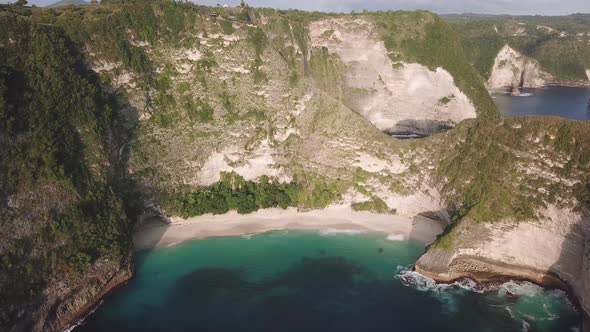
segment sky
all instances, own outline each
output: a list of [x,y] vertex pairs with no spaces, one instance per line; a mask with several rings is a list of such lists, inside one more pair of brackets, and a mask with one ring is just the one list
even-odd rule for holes
[[[364,9],[371,10],[403,10],[426,9],[440,14],[457,13],[476,13],[499,14],[528,15],[564,15],[574,13],[590,13],[590,0],[245,0],[249,5],[255,7],[268,7],[286,9],[291,8],[295,9],[340,12],[360,11]],[[239,0],[192,0],[200,4],[209,5],[223,4],[234,5],[239,4]],[[55,2],[58,0],[29,0],[30,5],[44,6]],[[0,3],[14,2],[10,0],[0,0]]]

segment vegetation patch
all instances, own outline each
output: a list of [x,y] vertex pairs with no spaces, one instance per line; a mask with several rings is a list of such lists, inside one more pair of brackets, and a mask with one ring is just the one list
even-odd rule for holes
[[[453,202],[450,207],[454,212],[453,219],[457,221],[467,217],[476,222],[492,222],[504,220],[525,221],[537,219],[537,211],[549,204],[571,205],[578,201],[582,194],[575,194],[567,184],[560,181],[554,182],[551,177],[578,178],[585,178],[590,172],[589,164],[590,140],[587,135],[590,131],[589,124],[555,118],[529,118],[525,119],[505,119],[503,124],[495,124],[478,122],[451,134],[450,140],[465,140],[460,144],[456,144],[452,149],[444,151],[438,175],[444,185],[443,190],[448,202]],[[549,169],[543,164],[544,159],[559,164]],[[544,177],[543,168],[551,174],[549,178]],[[545,134],[554,137],[540,140]],[[528,165],[529,173],[521,165]]]
[[258,182],[244,180],[241,176],[234,173],[223,173],[220,181],[209,187],[205,187],[187,194],[167,194],[163,195],[161,202],[167,213],[188,218],[209,213],[216,214],[224,214],[232,210],[236,210],[241,214],[251,213],[261,208],[279,207],[285,209],[291,206],[297,206],[301,191],[301,186],[295,183],[283,184],[270,180],[265,176],[261,177]]
[[543,70],[548,71],[557,81],[573,82],[586,81],[585,69],[590,68],[590,45],[586,35],[590,21],[590,15],[575,15],[558,17],[524,16],[511,17],[501,16],[463,15],[459,17],[449,15],[445,17],[451,24],[460,37],[463,49],[469,61],[484,79],[489,78],[497,54],[504,45],[508,45],[525,55],[538,60]]
[[390,209],[386,203],[381,199],[375,196],[373,196],[369,201],[354,203],[351,206],[354,211],[365,211],[377,213],[382,214],[396,214],[398,210],[394,209]]
[[222,20],[221,22],[220,20],[220,26],[222,30],[225,35],[230,35],[234,33],[235,31],[235,29],[230,21],[226,20]]
[[66,280],[73,285],[100,257],[118,261],[127,256],[131,244],[128,236],[130,205],[123,205],[134,200],[124,195],[129,188],[121,188],[116,167],[121,167],[108,148],[120,139],[114,99],[102,91],[96,79],[85,70],[81,55],[74,51],[73,44],[63,29],[50,25],[32,23],[28,18],[3,15],[4,8],[0,6],[0,45],[12,45],[0,48],[0,137],[3,146],[0,161],[0,201],[9,203],[0,205],[0,221],[3,233],[0,265],[0,326],[11,327],[22,315],[22,308],[44,301],[43,291],[52,280]]

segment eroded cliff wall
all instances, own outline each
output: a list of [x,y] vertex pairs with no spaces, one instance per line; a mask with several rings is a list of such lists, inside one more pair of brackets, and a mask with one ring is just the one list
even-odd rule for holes
[[522,87],[527,88],[540,88],[545,86],[550,75],[542,70],[537,60],[525,56],[515,50],[506,44],[496,56],[490,77],[487,82],[489,90],[502,91],[509,91],[513,89]]
[[[490,128],[489,137],[481,132],[466,139],[466,144],[489,140],[476,155],[462,149],[461,157],[452,157],[451,168],[443,169],[444,194],[457,222],[417,261],[416,268],[419,272],[438,280],[446,282],[466,277],[482,281],[495,281],[507,278],[526,279],[543,285],[570,289],[579,300],[586,313],[590,312],[588,285],[588,243],[590,233],[588,172],[589,168],[587,156],[589,145],[587,133],[590,128],[587,123],[575,123],[562,119],[537,119],[505,120],[503,125]],[[478,159],[489,155],[502,161],[497,168],[480,169],[474,178],[468,167],[457,166],[458,158],[470,158],[470,162],[482,165]],[[459,176],[456,183],[454,172]]]

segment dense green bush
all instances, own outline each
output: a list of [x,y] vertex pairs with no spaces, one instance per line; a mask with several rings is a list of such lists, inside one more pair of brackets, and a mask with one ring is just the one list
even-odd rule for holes
[[74,280],[88,269],[97,259],[108,257],[116,260],[126,256],[130,247],[128,219],[119,193],[114,188],[115,169],[116,162],[110,148],[116,138],[117,120],[112,99],[102,92],[96,78],[85,69],[80,55],[62,29],[50,25],[30,23],[26,18],[0,15],[0,45],[12,45],[0,48],[0,171],[0,202],[10,201],[17,207],[0,204],[0,222],[3,232],[14,230],[9,236],[1,239],[0,276],[0,326],[9,326],[17,313],[13,309],[36,300],[49,280],[58,276],[63,280]]
[[236,210],[242,214],[250,213],[262,208],[280,207],[284,209],[288,207],[297,205],[301,187],[295,183],[281,184],[271,181],[265,176],[261,177],[259,182],[247,181],[235,173],[224,173],[220,181],[209,187],[205,187],[187,194],[165,194],[162,198],[162,205],[168,213],[182,216],[186,218],[210,213],[215,214],[224,214],[231,210]]
[[213,121],[214,111],[212,107],[202,98],[193,99],[187,95],[183,100],[184,107],[190,119],[194,121],[205,122],[209,122]]
[[397,212],[396,209],[390,209],[386,203],[381,199],[377,197],[372,197],[371,200],[366,201],[352,204],[351,206],[354,211],[366,211],[384,214],[394,214]]
[[253,63],[250,67],[254,77],[255,82],[260,82],[265,80],[266,78],[265,74],[261,71],[260,67],[263,65],[262,56],[264,51],[267,46],[268,42],[267,38],[263,30],[259,27],[252,29],[250,35],[250,39],[255,52],[255,59]]
[[229,35],[233,34],[235,31],[235,29],[230,21],[226,20],[223,20],[220,22],[220,26],[224,34]]

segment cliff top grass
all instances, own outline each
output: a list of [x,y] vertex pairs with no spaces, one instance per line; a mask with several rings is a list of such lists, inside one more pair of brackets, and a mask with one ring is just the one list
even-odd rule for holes
[[538,210],[553,205],[578,209],[587,209],[588,184],[590,172],[590,125],[585,122],[573,121],[555,117],[532,117],[520,119],[505,119],[499,124],[480,122],[466,123],[455,131],[448,133],[449,148],[437,151],[442,161],[438,171],[438,176],[443,185],[443,192],[456,221],[467,218],[477,222],[492,222],[505,220],[524,221],[539,219]]

